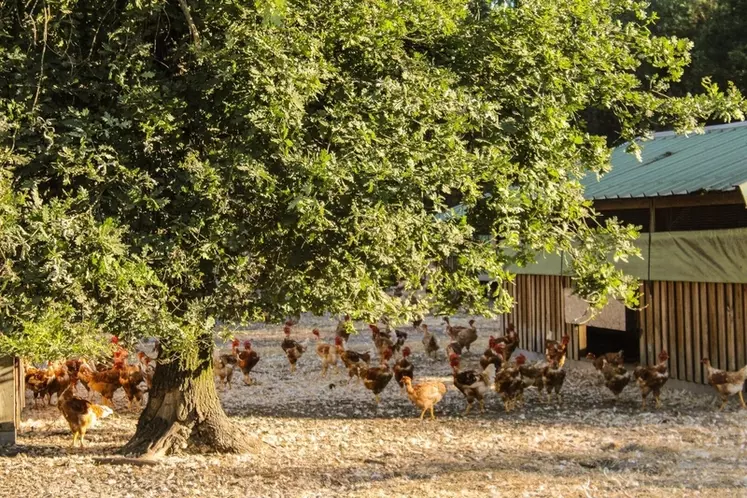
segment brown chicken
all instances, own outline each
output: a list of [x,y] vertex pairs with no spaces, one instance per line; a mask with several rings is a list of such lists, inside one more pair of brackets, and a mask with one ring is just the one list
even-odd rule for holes
[[142,351],[137,354],[139,362],[139,366],[142,374],[145,381],[147,390],[151,390],[153,382],[153,378],[155,374],[155,366],[152,362],[151,358]]
[[123,389],[128,400],[128,407],[131,411],[136,401],[138,407],[142,407],[142,392],[138,386],[144,381],[144,377],[142,371],[139,366],[124,365],[118,368],[119,374],[119,380],[120,384]]
[[601,372],[603,368],[603,364],[605,360],[614,366],[622,366],[624,362],[624,351],[620,350],[619,352],[612,352],[603,354],[598,357],[593,353],[588,353],[586,356],[587,359],[592,361],[594,365],[595,369]]
[[646,367],[642,366],[638,366],[633,370],[633,375],[641,391],[642,399],[642,408],[646,408],[646,399],[649,393],[653,393],[657,409],[661,406],[660,397],[662,388],[669,378],[668,365],[669,354],[663,349],[658,357],[659,362],[655,365]]
[[484,413],[484,396],[489,390],[489,378],[486,372],[478,372],[474,370],[470,370],[460,371],[460,357],[453,353],[450,357],[450,364],[452,368],[454,386],[466,397],[467,405],[464,415],[468,415],[471,410],[474,401],[477,400],[480,406],[480,412]]
[[58,361],[50,363],[47,372],[47,383],[44,391],[44,395],[47,400],[47,405],[51,405],[52,401],[52,396],[57,395],[57,400],[59,400],[59,396],[72,384],[71,379],[66,364]]
[[517,401],[523,393],[524,384],[521,377],[520,371],[520,367],[524,364],[526,360],[525,356],[520,354],[514,363],[506,363],[496,374],[494,384],[496,392],[502,395],[505,412],[510,412],[514,407]]
[[474,319],[469,319],[469,326],[458,331],[456,339],[456,342],[458,342],[466,352],[470,352],[470,348],[471,344],[475,342],[478,337]]
[[453,354],[460,356],[462,355],[462,345],[457,341],[453,341],[448,344],[446,348],[447,360],[449,360]]
[[409,335],[404,331],[399,329],[395,329],[394,331],[396,339],[392,348],[396,358],[397,354],[400,354],[405,343]]
[[570,338],[567,334],[562,337],[560,342],[549,340],[546,342],[545,355],[547,362],[557,361],[561,369],[566,361],[567,348],[570,341]]
[[495,339],[496,343],[505,343],[505,351],[504,358],[507,362],[513,354],[513,353],[517,348],[519,344],[519,337],[516,331],[513,323],[509,323],[506,330],[506,335]]
[[231,389],[232,385],[232,379],[237,361],[240,341],[236,338],[232,340],[231,353],[220,353],[214,357],[213,366],[215,376],[218,378],[219,384],[223,389]]
[[234,364],[228,361],[228,355],[220,355],[216,357],[215,356],[213,366],[215,375],[219,381],[219,386],[221,386],[225,389],[231,389],[231,385],[234,368]]
[[380,394],[386,387],[393,377],[393,372],[389,367],[388,362],[392,355],[391,349],[385,351],[381,358],[380,366],[375,368],[364,368],[361,372],[361,376],[363,379],[363,383],[365,388],[373,392],[375,397],[375,403],[378,405],[380,401]]
[[101,372],[92,370],[86,363],[80,366],[79,374],[79,378],[87,384],[91,390],[100,394],[105,405],[113,407],[113,397],[115,392],[121,387],[120,380],[120,371],[114,368]]
[[487,369],[489,365],[494,365],[496,373],[501,368],[504,362],[505,343],[489,342],[490,347],[485,350],[479,361],[480,366],[483,371]]
[[455,327],[451,326],[450,319],[447,315],[443,319],[443,323],[445,328],[444,331],[447,336],[453,341],[457,340],[456,339],[458,334],[458,330],[455,330]]
[[613,364],[607,361],[606,357],[602,357],[603,360],[602,373],[604,377],[605,385],[615,396],[616,401],[620,394],[629,383],[631,379],[630,372],[627,371],[624,366]]
[[289,325],[284,325],[284,331],[285,337],[281,344],[281,347],[286,355],[286,356],[290,365],[291,374],[296,371],[296,364],[306,350],[305,347],[296,341],[290,338],[291,329]]
[[402,359],[395,364],[393,369],[395,378],[401,389],[404,390],[404,385],[403,378],[406,377],[414,378],[414,367],[412,363],[408,358],[411,354],[411,351],[409,347],[405,347],[402,351]]
[[543,382],[547,395],[549,401],[551,395],[554,391],[558,402],[562,401],[560,393],[566,377],[566,373],[559,361],[557,359],[553,359],[543,370]]
[[320,331],[316,328],[311,331],[317,343],[315,349],[317,356],[321,359],[322,367],[321,376],[325,378],[329,366],[334,366],[336,374],[339,371],[337,363],[337,352],[336,347],[321,340]]
[[730,372],[713,368],[708,358],[703,358],[701,362],[706,366],[708,383],[716,389],[722,401],[719,411],[723,409],[726,405],[729,397],[738,394],[743,408],[747,408],[743,395],[743,391],[747,377],[747,365],[740,370],[735,372]]
[[435,359],[439,346],[438,342],[435,336],[429,332],[427,324],[422,323],[421,327],[423,331],[423,337],[422,341],[426,355]]
[[83,361],[79,359],[68,359],[65,363],[72,387],[73,393],[79,382],[78,373]]
[[434,407],[443,397],[446,392],[446,387],[442,382],[434,381],[420,383],[414,386],[410,377],[405,376],[402,380],[405,386],[410,401],[422,410],[420,418],[422,420],[426,412],[430,409],[431,419],[435,419],[434,411]]
[[88,401],[74,396],[71,389],[66,389],[58,400],[57,406],[60,411],[67,422],[73,435],[72,447],[75,447],[79,438],[81,447],[85,447],[85,436],[88,430],[94,426],[98,420],[105,418],[113,413],[111,408],[94,404]]
[[33,394],[34,400],[34,407],[37,408],[39,399],[41,399],[43,403],[46,399],[47,386],[53,376],[53,372],[45,369],[41,369],[34,367],[27,367],[25,373],[25,383],[26,389],[30,390]]
[[532,365],[524,364],[520,365],[519,369],[523,385],[522,393],[518,398],[523,401],[523,391],[532,387],[536,388],[541,397],[544,389],[544,379],[543,375],[545,368],[548,364],[543,361],[541,362],[536,362]]
[[258,353],[252,349],[251,341],[244,341],[244,350],[238,353],[237,367],[238,366],[243,375],[243,380],[245,385],[251,385],[253,381],[250,376],[250,373],[259,361],[260,357]]
[[350,380],[354,377],[358,380],[360,380],[363,370],[366,370],[371,358],[369,352],[361,353],[351,350],[345,350],[343,344],[343,339],[339,336],[335,338],[337,354],[347,369]]
[[384,355],[387,350],[392,350],[393,352],[394,343],[388,334],[381,331],[377,325],[373,324],[369,324],[369,327],[372,333],[372,339],[375,347],[380,357]]

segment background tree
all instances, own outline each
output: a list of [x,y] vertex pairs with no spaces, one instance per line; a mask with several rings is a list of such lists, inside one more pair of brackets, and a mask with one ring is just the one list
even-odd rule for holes
[[[513,279],[504,266],[530,261],[539,250],[569,253],[576,291],[599,308],[611,297],[637,304],[637,283],[617,270],[609,259],[632,255],[635,230],[610,221],[599,225],[578,181],[585,173],[607,171],[610,152],[603,137],[589,134],[582,112],[592,106],[608,110],[619,122],[622,136],[632,139],[664,125],[690,130],[707,118],[741,118],[742,96],[710,87],[705,95],[670,98],[662,91],[681,76],[688,59],[686,43],[651,36],[645,4],[627,0],[498,2],[476,9],[474,3],[433,0],[348,2],[344,0],[228,2],[212,0],[43,0],[35,3],[7,2],[0,5],[0,137],[7,194],[2,199],[14,221],[8,229],[24,232],[23,243],[2,254],[4,319],[0,350],[37,358],[102,350],[102,332],[115,332],[128,342],[147,335],[160,338],[159,364],[147,406],[124,452],[155,455],[187,446],[224,451],[246,451],[248,442],[222,413],[211,375],[214,321],[278,320],[299,312],[351,312],[355,318],[373,320],[384,314],[402,319],[429,310],[449,312],[461,306],[473,313],[496,314],[512,305],[502,285]],[[414,304],[383,292],[403,277],[408,292],[426,283],[427,297]],[[484,270],[498,285],[490,297],[477,278]],[[643,63],[656,69],[644,82],[637,74]]]
[[701,88],[701,80],[707,76],[720,85],[726,85],[729,81],[733,82],[740,91],[747,89],[747,0],[699,0],[695,1],[675,0],[653,0],[650,9],[658,13],[659,20],[653,30],[655,34],[666,36],[675,36],[688,39],[694,43],[692,54],[692,62],[687,73],[679,83],[673,86],[674,93],[679,95],[689,92],[698,92]]

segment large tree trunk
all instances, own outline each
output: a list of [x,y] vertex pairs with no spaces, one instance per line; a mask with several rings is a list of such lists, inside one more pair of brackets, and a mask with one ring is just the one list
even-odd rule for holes
[[166,362],[159,358],[147,404],[138,422],[136,433],[121,450],[122,454],[149,457],[156,457],[182,450],[200,452],[241,453],[251,451],[253,446],[248,437],[228,419],[221,406],[214,382],[212,364],[212,336],[200,341],[201,345],[198,351],[192,355],[180,354],[180,358],[173,358]]

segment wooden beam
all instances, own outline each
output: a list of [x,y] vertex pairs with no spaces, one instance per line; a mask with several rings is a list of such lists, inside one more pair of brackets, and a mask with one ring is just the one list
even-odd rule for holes
[[728,192],[714,192],[702,194],[679,195],[665,196],[650,198],[643,197],[637,198],[601,199],[592,201],[594,208],[599,211],[614,210],[637,209],[647,209],[652,201],[657,208],[689,207],[723,205],[740,205],[745,206],[745,200],[740,191],[736,189]]

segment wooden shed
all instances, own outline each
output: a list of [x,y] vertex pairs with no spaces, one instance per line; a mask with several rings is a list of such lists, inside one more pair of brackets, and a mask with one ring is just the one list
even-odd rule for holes
[[0,446],[15,444],[17,430],[19,426],[21,412],[25,398],[24,377],[23,379],[22,363],[19,359],[10,357],[0,357]]
[[586,195],[602,215],[640,226],[642,231],[638,244],[643,256],[620,267],[642,280],[642,310],[627,310],[619,303],[611,303],[595,321],[578,326],[585,305],[570,293],[571,280],[565,273],[562,256],[539,257],[537,264],[517,270],[516,285],[509,287],[517,300],[514,310],[502,320],[516,324],[523,347],[542,353],[548,331],[556,338],[567,332],[571,337],[571,359],[580,359],[589,351],[597,353],[624,349],[627,361],[653,364],[662,348],[669,352],[671,378],[698,383],[706,383],[701,357],[709,357],[716,368],[735,370],[747,364],[747,121],[733,124],[707,127],[702,135],[678,136],[671,132],[658,133],[645,143],[641,162],[625,151],[625,146],[618,147],[612,154],[612,170],[599,181],[594,177],[585,178]]

